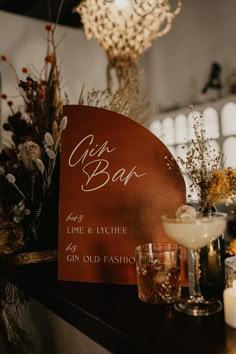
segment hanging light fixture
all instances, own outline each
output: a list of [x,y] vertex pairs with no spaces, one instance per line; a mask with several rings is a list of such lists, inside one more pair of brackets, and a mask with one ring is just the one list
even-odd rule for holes
[[164,35],[170,30],[173,20],[181,10],[182,0],[175,0],[176,5],[174,10],[170,4],[170,0],[83,0],[74,10],[80,14],[87,39],[95,38],[107,54],[108,60],[108,66],[107,75],[109,88],[111,85],[111,70],[114,69],[120,85],[122,84],[123,79],[129,75],[134,75],[137,70],[137,63],[144,51],[151,46],[155,39]]

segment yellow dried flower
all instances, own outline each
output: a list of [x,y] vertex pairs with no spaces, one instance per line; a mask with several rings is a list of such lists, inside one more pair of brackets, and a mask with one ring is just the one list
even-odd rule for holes
[[229,245],[227,251],[226,249],[226,253],[227,253],[231,256],[235,256],[236,254],[236,239],[232,241]]
[[229,177],[227,173],[227,170],[214,170],[212,174],[212,179],[211,177],[210,184],[208,194],[208,201],[212,203],[223,202],[230,197],[231,197],[232,193],[230,189],[230,186]]

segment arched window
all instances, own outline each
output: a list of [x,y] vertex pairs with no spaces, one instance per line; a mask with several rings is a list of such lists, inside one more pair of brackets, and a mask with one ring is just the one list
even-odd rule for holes
[[167,145],[174,145],[175,143],[174,126],[173,118],[169,117],[166,117],[163,121],[163,134],[162,141]]
[[179,114],[175,119],[175,135],[176,139],[175,140],[176,144],[182,144],[187,142],[187,135],[188,137],[187,130],[187,119],[185,115],[183,114]]
[[228,136],[236,134],[236,104],[232,102],[227,102],[222,109],[221,116],[222,132],[223,136]]
[[[210,160],[214,163],[214,157],[218,156],[220,151],[222,151],[224,155],[224,168],[231,167],[236,170],[236,100],[229,98],[210,103],[209,106],[200,106],[196,107],[196,110],[189,113],[179,111],[178,113],[172,112],[167,115],[157,123],[155,122],[151,126],[151,130],[158,131],[158,136],[172,153],[175,158],[181,157],[185,161],[188,149],[197,148],[191,140],[195,138],[194,125],[194,118],[202,115],[202,127],[205,131],[206,144],[211,147],[207,149]],[[187,190],[189,193],[189,182],[184,174]],[[191,195],[190,200],[197,197],[190,192]],[[213,168],[209,165],[209,169]]]
[[170,145],[166,147],[168,148],[169,152],[170,151],[174,158],[175,156],[176,158],[176,151],[174,147]]
[[156,136],[160,139],[161,139],[162,135],[162,125],[160,121],[156,120],[155,121],[151,123],[150,127],[150,131]]
[[207,107],[203,112],[203,126],[206,132],[206,137],[209,139],[213,138],[214,139],[220,138],[219,137],[220,133],[219,126],[219,122],[218,115],[217,111],[213,108],[211,107]]
[[236,137],[230,137],[226,138],[223,144],[223,152],[225,156],[225,166],[229,166],[235,169],[236,169]]

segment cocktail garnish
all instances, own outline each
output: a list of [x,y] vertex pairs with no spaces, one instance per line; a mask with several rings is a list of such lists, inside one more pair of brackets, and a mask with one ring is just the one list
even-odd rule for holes
[[183,205],[179,207],[176,212],[176,218],[180,219],[180,221],[187,221],[191,223],[191,222],[195,222],[195,221],[197,214],[196,210],[191,206],[187,205]]

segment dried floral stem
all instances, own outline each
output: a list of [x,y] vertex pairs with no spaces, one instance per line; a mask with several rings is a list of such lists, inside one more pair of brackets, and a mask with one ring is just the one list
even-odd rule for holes
[[136,121],[140,124],[145,125],[149,120],[153,113],[152,108],[147,95],[138,88],[139,82],[138,78],[135,76],[139,73],[136,70],[135,75],[128,73],[121,86],[115,92],[111,92],[109,88],[102,90],[93,90],[87,94],[87,97],[84,97],[84,86],[82,87],[81,92],[79,99],[79,104],[85,104],[96,107],[101,107],[124,115]]
[[[223,154],[221,151],[217,152],[210,145],[206,137],[205,132],[202,126],[201,116],[192,110],[194,138],[191,140],[192,146],[186,153],[186,159],[177,156],[177,161],[183,174],[190,183],[190,193],[187,197],[191,198],[193,192],[196,191],[201,208],[203,208],[209,205],[213,205],[219,202],[224,202],[229,198],[234,201],[236,194],[236,172],[229,167],[227,168],[223,168],[224,164]],[[167,158],[167,165],[170,169],[174,168],[174,161]]]
[[9,60],[7,60],[7,63],[10,68],[14,74],[17,82],[19,82],[19,78],[17,72],[15,68]]

